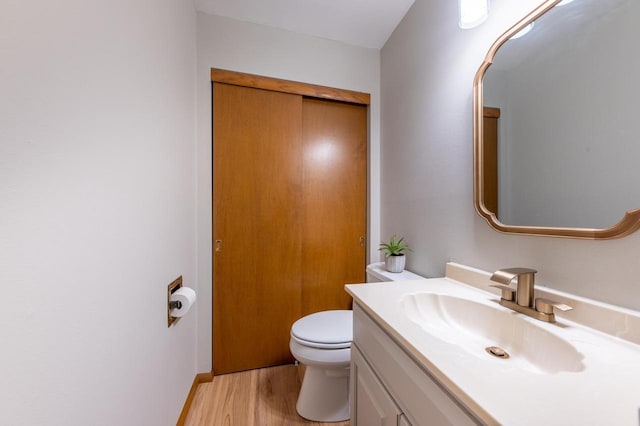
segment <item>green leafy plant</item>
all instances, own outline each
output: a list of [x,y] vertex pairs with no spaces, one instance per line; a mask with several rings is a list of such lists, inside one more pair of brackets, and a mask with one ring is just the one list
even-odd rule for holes
[[379,250],[384,252],[386,256],[399,256],[404,255],[404,251],[412,251],[409,247],[404,240],[404,236],[398,240],[395,234],[390,238],[389,242],[381,242]]

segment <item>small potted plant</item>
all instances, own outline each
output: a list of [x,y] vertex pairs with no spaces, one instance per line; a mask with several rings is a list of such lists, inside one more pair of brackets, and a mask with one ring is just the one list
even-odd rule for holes
[[397,239],[396,235],[393,235],[388,242],[381,242],[379,250],[385,252],[385,266],[387,271],[394,273],[399,273],[403,271],[406,263],[405,251],[412,251],[404,241],[404,237]]

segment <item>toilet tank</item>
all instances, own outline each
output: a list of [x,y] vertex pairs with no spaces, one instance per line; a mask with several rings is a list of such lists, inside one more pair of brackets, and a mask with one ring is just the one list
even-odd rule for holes
[[394,273],[388,272],[385,268],[385,262],[380,262],[378,263],[373,263],[367,266],[366,271],[366,278],[368,283],[376,282],[397,281],[418,280],[425,279],[425,277],[416,274],[407,270],[399,273]]

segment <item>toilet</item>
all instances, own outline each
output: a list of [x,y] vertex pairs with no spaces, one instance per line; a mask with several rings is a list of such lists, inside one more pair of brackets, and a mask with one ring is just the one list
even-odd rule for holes
[[425,277],[416,274],[405,269],[405,270],[399,273],[393,273],[386,270],[385,266],[385,262],[381,262],[377,263],[374,263],[367,266],[366,271],[367,283],[378,282],[398,281],[421,280],[425,279]]
[[[351,343],[353,339],[353,329],[352,310],[332,310],[314,313],[297,320],[291,327],[290,350],[295,359],[306,366],[305,374],[296,406],[299,415],[311,421],[324,422],[346,421],[350,418],[349,407],[349,374],[351,354]],[[400,273],[392,273],[385,271],[384,262],[371,264],[367,268],[367,282],[414,280],[424,278],[408,271]]]

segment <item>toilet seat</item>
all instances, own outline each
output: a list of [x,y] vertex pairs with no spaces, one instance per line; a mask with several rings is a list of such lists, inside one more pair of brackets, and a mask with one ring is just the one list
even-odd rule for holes
[[309,341],[298,338],[292,334],[291,336],[292,340],[299,344],[303,346],[320,349],[325,349],[329,350],[334,349],[339,349],[350,348],[352,342],[346,342],[331,344]]
[[353,339],[353,313],[349,310],[334,310],[328,311],[318,312],[304,317],[296,321],[291,328],[291,338],[296,342],[305,346],[322,349],[338,349],[349,348]]

